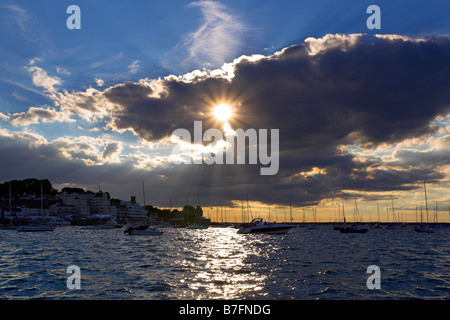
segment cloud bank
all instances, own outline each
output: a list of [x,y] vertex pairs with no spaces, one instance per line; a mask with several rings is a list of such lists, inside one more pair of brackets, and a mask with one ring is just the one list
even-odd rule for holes
[[[358,35],[328,35],[320,39],[308,38],[303,43],[288,47],[272,55],[241,57],[219,69],[193,71],[184,75],[117,84],[102,91],[90,88],[84,92],[54,92],[57,83],[49,82],[41,85],[52,98],[55,107],[42,114],[31,108],[24,114],[3,115],[2,120],[24,126],[36,122],[40,116],[50,121],[81,119],[92,122],[102,121],[104,130],[115,133],[131,132],[139,142],[126,148],[118,141],[105,141],[93,151],[80,146],[79,141],[66,141],[68,145],[38,141],[32,143],[52,148],[41,149],[39,157],[75,161],[80,174],[77,180],[84,176],[88,179],[96,165],[101,173],[114,166],[118,177],[125,177],[127,172],[140,172],[149,179],[147,188],[155,190],[155,198],[177,193],[183,200],[185,192],[195,190],[210,199],[238,199],[246,192],[254,200],[287,204],[291,198],[296,205],[316,203],[325,198],[349,197],[355,194],[371,196],[385,192],[416,189],[423,180],[433,183],[448,181],[449,151],[449,128],[438,124],[435,119],[447,119],[450,111],[450,64],[450,39],[446,37],[415,39],[394,35],[376,36]],[[222,127],[211,115],[212,107],[221,102],[227,102],[235,108],[235,115],[230,122],[231,128],[280,129],[280,169],[276,176],[259,176],[259,166],[245,165],[172,165],[167,157],[171,134],[177,127],[192,130],[194,121],[203,120],[203,129]],[[201,7],[205,16],[227,21],[219,9],[207,1],[193,4]],[[29,141],[4,131],[2,149],[16,141],[21,141],[23,150],[30,148]],[[410,147],[413,140],[424,149]],[[55,175],[62,182],[68,175]],[[52,114],[58,110],[68,118]],[[114,184],[110,177],[102,177]]]

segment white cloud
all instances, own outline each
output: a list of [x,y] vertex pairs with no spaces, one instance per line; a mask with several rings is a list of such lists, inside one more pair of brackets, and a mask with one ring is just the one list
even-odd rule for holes
[[44,59],[37,57],[35,57],[29,60],[29,64],[30,66],[35,64],[36,62],[40,62]]
[[188,57],[183,60],[181,65],[187,69],[191,69],[197,67],[217,68],[226,62],[234,58],[234,55],[243,44],[241,38],[247,27],[235,16],[230,11],[225,5],[215,1],[197,1],[189,4],[189,7],[199,7],[203,16],[202,24],[193,32],[187,34],[184,38],[172,51],[168,53],[165,63],[169,66],[174,63],[180,64],[181,57],[185,57],[187,51]]
[[42,87],[46,91],[49,93],[54,93],[57,91],[54,87],[62,84],[61,80],[59,77],[53,76],[48,75],[46,71],[39,67],[35,66],[30,66],[32,67],[28,67],[28,71],[32,72],[32,80],[34,85],[38,87]]
[[[345,51],[355,45],[358,41],[361,38],[362,34],[352,34],[348,35],[334,34],[328,34],[321,38],[317,38],[309,37],[304,41],[307,48],[309,52],[309,55],[316,55],[324,51],[334,48],[341,48],[341,50]],[[281,52],[285,50],[284,48]]]
[[68,114],[63,112],[58,111],[52,108],[42,108],[30,107],[27,112],[13,113],[7,118],[10,119],[10,123],[15,126],[27,126],[31,124],[37,124],[40,122],[44,123],[47,122],[74,122],[75,120],[70,118]]
[[129,72],[133,74],[138,72],[139,68],[139,62],[141,61],[137,60],[134,60],[128,67]]
[[103,80],[99,78],[95,78],[94,81],[95,79],[96,84],[98,87],[102,87],[104,84],[104,80]]
[[62,156],[70,160],[82,160],[87,166],[100,165],[108,163],[120,163],[120,154],[122,150],[122,144],[118,141],[114,141],[110,139],[85,136],[73,137],[66,136],[55,139],[49,143],[58,149]]
[[10,117],[9,116],[4,114],[0,112],[0,120],[7,121],[9,121]]
[[21,7],[14,5],[11,4],[9,5],[0,6],[0,8],[3,8],[11,10],[12,12],[10,19],[14,20],[15,22],[21,30],[22,32],[26,32],[27,28],[27,24],[31,18],[27,11]]
[[62,67],[57,67],[56,70],[59,74],[66,75],[70,75],[71,73],[66,69]]

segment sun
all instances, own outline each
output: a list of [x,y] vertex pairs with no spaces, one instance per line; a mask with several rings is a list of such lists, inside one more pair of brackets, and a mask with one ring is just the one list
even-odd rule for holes
[[218,105],[214,108],[213,115],[220,121],[225,122],[232,117],[233,113],[232,107],[229,105],[225,103],[223,103]]

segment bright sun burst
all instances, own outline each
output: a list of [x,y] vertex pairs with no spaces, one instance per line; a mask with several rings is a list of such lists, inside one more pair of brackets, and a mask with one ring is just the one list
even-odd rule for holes
[[226,122],[232,116],[233,112],[231,106],[225,103],[224,103],[217,105],[214,109],[214,115],[219,121]]

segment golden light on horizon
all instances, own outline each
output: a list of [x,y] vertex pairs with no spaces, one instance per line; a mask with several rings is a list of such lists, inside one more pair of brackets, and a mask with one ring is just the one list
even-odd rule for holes
[[224,122],[225,122],[231,118],[233,114],[233,110],[231,106],[225,103],[218,104],[220,105],[215,106],[213,113],[217,120]]

